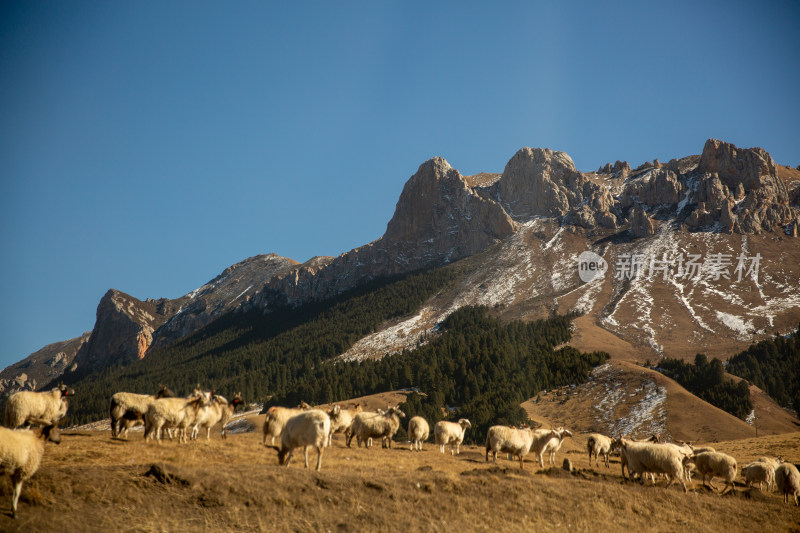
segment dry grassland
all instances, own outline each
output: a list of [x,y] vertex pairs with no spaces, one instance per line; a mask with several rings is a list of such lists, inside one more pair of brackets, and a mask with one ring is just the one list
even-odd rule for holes
[[[665,489],[663,480],[655,488],[622,481],[618,459],[609,468],[589,468],[584,434],[567,440],[557,458],[558,467],[541,470],[529,461],[524,472],[506,459],[486,464],[482,447],[467,446],[460,456],[441,455],[432,443],[422,452],[411,453],[404,445],[391,450],[346,448],[338,435],[324,457],[322,472],[304,469],[301,455],[287,468],[277,466],[276,453],[259,444],[259,432],[233,435],[224,442],[214,435],[211,442],[144,444],[140,432],[132,435],[130,441],[112,440],[107,430],[64,434],[61,446],[49,445],[40,471],[24,486],[17,520],[9,518],[10,485],[6,477],[0,484],[0,531],[401,531],[492,531],[501,526],[507,532],[526,531],[544,526],[556,531],[624,530],[713,532],[720,531],[800,531],[800,508],[784,504],[777,492],[767,494],[738,485],[734,495],[721,497],[698,485],[686,495],[678,485]],[[716,449],[734,454],[741,464],[766,453],[779,454],[796,463],[800,462],[800,433],[718,443]],[[567,456],[578,470],[573,476],[559,468]]]

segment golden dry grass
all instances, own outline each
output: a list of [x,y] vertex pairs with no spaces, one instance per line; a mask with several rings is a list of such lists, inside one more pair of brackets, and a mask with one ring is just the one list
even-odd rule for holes
[[[645,486],[622,481],[618,460],[608,468],[589,468],[583,434],[567,440],[556,461],[569,457],[578,471],[572,476],[557,467],[541,470],[530,459],[524,471],[505,459],[486,464],[482,447],[468,445],[460,456],[441,455],[432,443],[420,454],[400,445],[391,450],[346,448],[338,434],[331,449],[326,451],[321,472],[302,469],[302,455],[287,468],[278,466],[275,452],[259,445],[259,432],[235,435],[223,442],[217,435],[210,442],[145,444],[138,432],[128,442],[111,439],[108,431],[64,434],[61,446],[48,446],[42,468],[24,487],[17,520],[8,517],[10,484],[5,478],[0,485],[0,531],[52,531],[54,526],[65,531],[490,531],[502,526],[505,531],[530,531],[533,526],[575,531],[604,530],[693,531],[797,531],[800,509],[783,503],[777,492],[766,494],[738,485],[733,496],[722,497],[698,486],[687,495],[679,487]],[[714,444],[718,449],[734,454],[742,464],[765,453],[778,454],[800,463],[800,433]],[[145,474],[156,464],[169,478]]]

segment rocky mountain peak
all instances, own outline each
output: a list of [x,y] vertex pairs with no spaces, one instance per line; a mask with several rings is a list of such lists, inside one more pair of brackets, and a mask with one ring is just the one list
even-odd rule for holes
[[514,220],[519,221],[527,220],[535,216],[562,216],[573,206],[580,202],[580,193],[584,180],[582,174],[578,172],[570,156],[563,152],[540,148],[526,148],[519,150],[506,165],[502,177],[494,186],[494,196]]

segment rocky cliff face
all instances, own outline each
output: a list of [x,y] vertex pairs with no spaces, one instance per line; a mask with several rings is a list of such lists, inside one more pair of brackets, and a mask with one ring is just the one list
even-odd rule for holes
[[[511,158],[501,175],[484,173],[466,178],[440,157],[424,162],[406,184],[382,238],[336,257],[316,257],[303,264],[272,254],[253,257],[232,266],[205,285],[180,298],[141,301],[111,289],[99,303],[95,328],[71,363],[80,372],[90,372],[116,362],[128,363],[143,358],[151,347],[165,344],[195,332],[225,313],[242,308],[270,309],[330,297],[378,277],[400,274],[438,266],[480,253],[497,243],[519,238],[516,251],[528,247],[532,225],[544,219],[562,229],[596,239],[624,236],[645,242],[667,231],[755,235],[797,236],[800,225],[800,172],[783,169],[793,178],[790,187],[769,154],[761,148],[742,149],[712,138],[705,144],[702,154],[661,163],[656,160],[632,169],[626,161],[609,164],[592,173],[580,173],[567,153],[538,148],[522,148]],[[553,282],[550,292],[556,297],[563,281]],[[513,270],[517,262],[510,255],[503,260]],[[554,251],[546,247],[550,261],[559,262]],[[518,272],[516,278],[529,277],[529,273]]]
[[86,332],[78,337],[48,345],[19,362],[9,366],[0,372],[0,398],[21,390],[35,390],[56,379],[73,366],[73,360],[80,349],[88,342],[91,332]]

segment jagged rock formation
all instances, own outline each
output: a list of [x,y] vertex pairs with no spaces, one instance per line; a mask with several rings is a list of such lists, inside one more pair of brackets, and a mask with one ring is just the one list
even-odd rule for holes
[[[501,242],[514,242],[515,251],[504,251],[503,263],[513,270],[515,282],[525,279],[541,298],[558,298],[563,291],[575,289],[578,277],[572,271],[553,269],[551,280],[531,281],[531,266],[522,267],[512,255],[530,253],[532,227],[543,219],[561,229],[541,248],[550,262],[569,264],[569,257],[560,257],[553,244],[564,230],[583,237],[572,244],[585,250],[590,241],[622,234],[644,243],[670,232],[714,232],[724,234],[797,236],[800,226],[800,171],[777,166],[767,152],[759,148],[743,149],[710,138],[700,154],[672,160],[663,165],[657,159],[633,169],[625,160],[605,165],[595,173],[580,173],[567,153],[538,148],[522,148],[508,162],[502,174],[483,173],[465,178],[440,157],[424,162],[406,184],[382,238],[336,257],[316,257],[303,264],[272,254],[253,257],[232,266],[204,286],[180,298],[142,301],[111,289],[98,305],[97,322],[89,340],[81,347],[71,364],[81,372],[90,372],[118,362],[128,363],[144,357],[149,349],[189,335],[230,311],[255,307],[264,311],[333,296],[377,277],[395,275],[438,266],[478,254]],[[792,178],[779,177],[780,171]]]
[[22,390],[35,390],[60,376],[73,365],[73,361],[78,351],[89,339],[91,332],[86,332],[82,335],[72,339],[51,344],[46,346],[22,360],[0,371],[0,396],[4,397],[14,392]]

